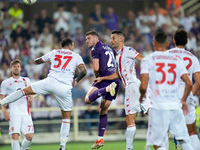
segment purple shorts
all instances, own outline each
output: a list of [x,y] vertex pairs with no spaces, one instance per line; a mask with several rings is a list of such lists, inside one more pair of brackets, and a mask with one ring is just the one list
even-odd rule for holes
[[116,92],[114,96],[111,96],[110,93],[106,93],[106,95],[102,96],[103,99],[111,101],[115,99],[119,89],[121,81],[120,79],[116,79],[114,80],[104,80],[101,82],[96,84],[92,83],[94,84],[92,86],[99,88],[98,89],[106,87],[112,83],[113,82],[115,82],[117,84],[116,89],[115,87]]

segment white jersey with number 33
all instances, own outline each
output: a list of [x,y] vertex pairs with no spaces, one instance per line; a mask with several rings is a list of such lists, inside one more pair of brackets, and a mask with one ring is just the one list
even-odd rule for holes
[[180,59],[166,52],[161,52],[157,51],[150,55],[149,55],[142,60],[141,67],[141,74],[149,74],[149,83],[152,93],[151,106],[149,107],[157,109],[166,110],[180,109],[180,100],[178,92],[181,80],[180,79],[183,74],[188,74],[188,72]]
[[60,49],[56,50],[52,50],[52,51],[48,53],[41,57],[45,61],[50,61],[51,63],[51,69],[49,74],[47,75],[50,77],[54,78],[59,81],[65,84],[67,84],[71,85],[73,81],[73,77],[76,69],[80,64],[84,64],[84,63],[80,55],[70,50],[66,49]]

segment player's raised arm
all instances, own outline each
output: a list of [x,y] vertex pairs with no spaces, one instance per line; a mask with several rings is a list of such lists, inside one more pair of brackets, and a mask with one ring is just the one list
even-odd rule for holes
[[75,79],[76,82],[79,82],[87,73],[87,72],[86,68],[84,64],[82,64],[77,67],[78,71],[79,72],[80,72]]
[[41,57],[40,58],[36,58],[34,61],[34,64],[41,64],[45,62]]

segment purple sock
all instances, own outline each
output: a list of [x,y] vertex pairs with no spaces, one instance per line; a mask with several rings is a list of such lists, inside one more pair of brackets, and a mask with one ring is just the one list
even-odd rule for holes
[[98,129],[98,136],[102,136],[103,137],[106,127],[107,123],[107,114],[103,115],[100,115],[100,119]]
[[101,97],[101,96],[106,94],[106,88],[107,87],[103,88],[97,90],[93,92],[89,95],[89,100],[90,102],[94,102],[97,98]]

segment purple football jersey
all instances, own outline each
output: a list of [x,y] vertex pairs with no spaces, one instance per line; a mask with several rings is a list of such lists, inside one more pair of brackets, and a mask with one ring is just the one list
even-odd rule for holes
[[115,57],[117,53],[116,52],[114,49],[107,45],[102,43],[100,40],[92,49],[91,51],[92,57],[92,59],[99,59],[99,71],[100,77],[107,76],[113,74],[116,70]]

